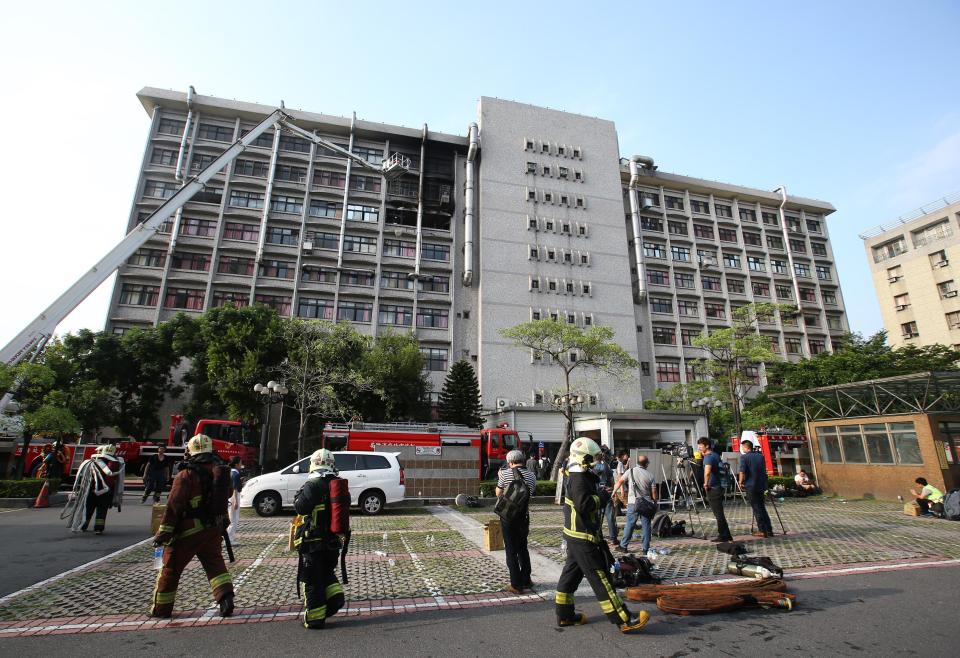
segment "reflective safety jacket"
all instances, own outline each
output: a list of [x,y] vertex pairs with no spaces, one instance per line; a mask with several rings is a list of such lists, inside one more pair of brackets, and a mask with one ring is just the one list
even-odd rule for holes
[[568,538],[578,539],[599,544],[601,540],[601,516],[606,502],[598,491],[599,477],[591,470],[585,471],[575,465],[566,475],[564,505],[564,535]]
[[232,495],[229,468],[222,465],[216,457],[205,453],[189,459],[188,467],[182,468],[174,479],[168,498],[167,506],[161,521],[159,532],[173,534],[173,541],[195,534],[207,528],[218,526],[222,529],[227,511],[227,502]]
[[340,538],[330,532],[330,480],[337,477],[331,472],[315,472],[310,475],[296,495],[294,501],[294,508],[299,517],[294,521],[295,531],[293,544],[302,554],[317,550],[340,550]]

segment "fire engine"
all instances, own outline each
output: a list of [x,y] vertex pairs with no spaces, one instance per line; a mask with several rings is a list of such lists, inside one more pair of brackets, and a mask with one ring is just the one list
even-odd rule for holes
[[473,446],[478,449],[479,479],[494,479],[499,468],[505,463],[507,453],[515,449],[523,450],[523,444],[517,432],[503,422],[496,427],[479,430],[459,425],[384,423],[353,423],[328,423],[323,430],[323,447],[333,450],[372,451],[375,446],[420,446],[436,448],[435,454],[439,455],[443,446]]
[[[214,451],[221,459],[227,461],[239,455],[244,466],[250,468],[256,464],[257,452],[251,445],[251,436],[248,428],[240,421],[202,419],[194,426],[187,425],[182,415],[172,415],[166,444],[166,453],[175,460],[183,459],[186,441],[196,434],[205,434],[211,437]],[[117,455],[125,460],[128,472],[132,475],[140,472],[145,461],[157,452],[160,442],[124,440],[116,441]],[[91,457],[99,443],[64,443],[68,468],[65,475],[74,475],[82,462]],[[34,476],[42,463],[44,446],[54,441],[49,438],[31,440],[24,461],[24,476]],[[22,452],[22,443],[16,447],[15,457],[19,457]]]
[[741,439],[748,439],[753,442],[755,450],[759,450],[763,454],[768,475],[781,475],[777,468],[777,453],[781,451],[790,451],[796,448],[805,448],[808,444],[807,436],[795,434],[789,430],[778,428],[761,428],[757,431],[745,430],[740,437],[735,436],[731,437],[731,450],[739,452]]

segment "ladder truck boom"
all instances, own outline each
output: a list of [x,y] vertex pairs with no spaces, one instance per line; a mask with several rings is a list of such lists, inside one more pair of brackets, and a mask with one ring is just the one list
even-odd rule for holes
[[[397,179],[410,170],[411,160],[396,152],[379,167],[329,141],[293,124],[289,115],[279,107],[228,148],[210,164],[187,182],[148,217],[128,234],[98,262],[5,346],[0,351],[0,362],[13,366],[27,358],[33,359],[52,336],[58,324],[158,231],[162,224],[204,187],[208,181],[236,158],[269,128],[285,129],[348,158],[363,168],[380,173],[388,181]],[[15,391],[8,391],[0,400],[0,412],[5,410]]]

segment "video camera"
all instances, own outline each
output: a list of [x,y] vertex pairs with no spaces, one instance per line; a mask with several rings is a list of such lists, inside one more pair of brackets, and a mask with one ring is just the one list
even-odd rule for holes
[[687,444],[680,442],[674,442],[661,447],[661,452],[664,454],[668,454],[680,459],[688,459],[692,458],[692,453],[690,448]]

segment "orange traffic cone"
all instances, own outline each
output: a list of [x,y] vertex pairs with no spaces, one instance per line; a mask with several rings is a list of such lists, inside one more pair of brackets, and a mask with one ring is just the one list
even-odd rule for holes
[[34,508],[46,508],[50,507],[49,496],[49,481],[45,479],[43,486],[34,503]]

